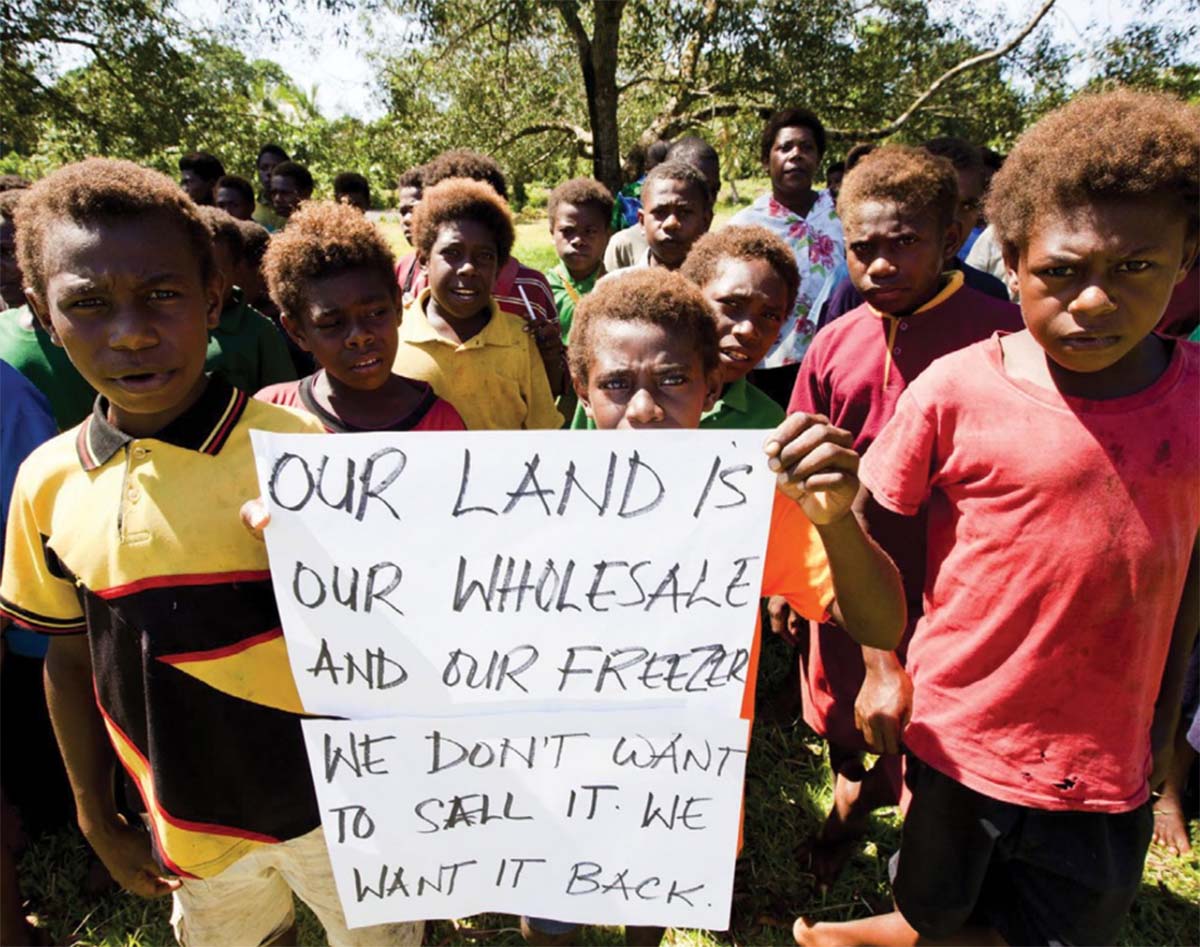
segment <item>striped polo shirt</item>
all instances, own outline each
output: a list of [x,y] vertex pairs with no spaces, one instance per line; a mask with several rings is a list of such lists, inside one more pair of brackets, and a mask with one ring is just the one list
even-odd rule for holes
[[21,467],[13,490],[0,591],[0,609],[20,625],[51,634],[88,634],[97,703],[116,754],[142,794],[158,859],[165,868],[185,877],[212,877],[258,846],[297,837],[315,828],[320,821],[300,728],[302,708],[291,673],[271,585],[265,546],[246,531],[238,518],[241,504],[259,493],[249,434],[251,428],[282,432],[320,431],[318,421],[253,399],[214,376],[196,404],[153,437],[133,438],[110,424],[102,397],[82,424],[41,445]]

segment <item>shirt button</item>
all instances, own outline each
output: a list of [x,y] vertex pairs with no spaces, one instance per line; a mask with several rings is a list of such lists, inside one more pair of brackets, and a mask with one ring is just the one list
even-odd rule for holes
[[135,457],[139,458],[144,458],[149,455],[149,450],[143,447],[138,446],[134,449],[133,453]]
[[899,355],[903,352],[900,346],[894,346],[893,351],[893,355]]
[[900,330],[902,331],[906,331],[908,327],[908,323],[902,321],[900,324]]
[[140,498],[140,493],[136,488],[130,487],[127,491],[126,495],[128,500],[133,503],[136,503]]

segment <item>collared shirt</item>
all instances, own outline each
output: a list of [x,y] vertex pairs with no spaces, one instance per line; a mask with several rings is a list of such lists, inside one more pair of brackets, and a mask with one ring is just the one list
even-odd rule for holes
[[800,284],[795,307],[782,327],[778,339],[757,368],[776,368],[800,362],[816,331],[818,314],[813,305],[830,275],[845,256],[842,228],[835,211],[834,201],[826,190],[820,190],[808,214],[802,217],[780,203],[768,192],[730,218],[729,225],[736,226],[758,225],[766,227],[781,238],[793,252],[800,274]]
[[556,409],[542,360],[532,335],[525,332],[522,320],[501,310],[495,298],[491,303],[491,316],[486,326],[470,340],[457,344],[440,336],[428,322],[425,310],[431,294],[427,288],[403,313],[394,371],[403,376],[429,382],[438,396],[453,404],[470,430],[558,429],[562,424],[562,417]]
[[[511,255],[498,272],[492,291],[492,298],[502,311],[515,315],[527,322],[549,321],[557,323],[557,310],[554,297],[547,279],[541,272],[522,264]],[[404,305],[409,307],[428,287],[428,268],[421,266],[414,253],[397,263],[397,280],[405,294]]]
[[116,755],[140,790],[148,814],[156,855],[164,867],[184,876],[212,877],[258,846],[303,835],[320,824],[300,726],[301,705],[287,659],[264,546],[244,529],[239,518],[240,505],[260,492],[249,434],[251,428],[290,433],[322,431],[317,420],[252,400],[218,376],[191,408],[153,437],[133,438],[109,423],[103,398],[84,422],[37,448],[19,470],[10,509],[0,599],[0,611],[25,627],[51,634],[86,633],[91,652],[96,700]]
[[261,390],[254,396],[258,400],[307,412],[319,420],[330,433],[355,433],[369,431],[451,430],[458,431],[466,429],[462,419],[450,403],[438,397],[428,383],[411,379],[407,381],[420,391],[419,401],[405,416],[393,418],[386,426],[375,428],[363,428],[352,425],[320,403],[312,389],[323,368],[315,373],[297,381],[281,383]]
[[205,368],[209,372],[221,373],[235,386],[251,394],[269,385],[296,379],[295,367],[281,332],[270,319],[260,313],[246,302],[240,289],[235,288],[229,303],[222,311],[218,326],[210,332]]
[[0,313],[0,358],[22,373],[47,399],[59,430],[65,430],[79,423],[90,412],[96,393],[70,361],[64,348],[55,344],[25,305]]
[[[773,429],[784,420],[785,413],[781,407],[746,379],[742,378],[728,385],[712,408],[703,414],[698,426],[702,429]],[[595,430],[596,426],[580,403],[577,407],[570,428],[582,430]]]
[[576,306],[582,297],[593,290],[598,280],[604,276],[605,268],[602,262],[589,276],[581,280],[575,280],[561,261],[545,274],[555,301],[563,342],[569,342],[569,334]]

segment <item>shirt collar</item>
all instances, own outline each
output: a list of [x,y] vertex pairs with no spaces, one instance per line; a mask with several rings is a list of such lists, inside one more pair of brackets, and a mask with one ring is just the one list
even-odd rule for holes
[[466,350],[491,345],[506,346],[523,343],[527,337],[518,318],[509,316],[501,310],[494,296],[491,300],[491,317],[487,325],[475,336],[458,346],[438,334],[429,323],[425,310],[432,291],[427,286],[404,311],[400,327],[400,337],[402,341],[414,343],[436,342],[454,347],[458,350]]
[[[932,309],[944,303],[964,285],[964,274],[959,270],[953,269],[942,273],[947,281],[935,296],[914,310],[908,315],[915,315]],[[879,311],[868,303],[868,308],[875,316],[886,319],[903,318]]]
[[[188,410],[150,438],[179,447],[215,456],[228,440],[230,434],[243,414],[249,397],[220,376],[212,375],[200,397]],[[112,424],[107,418],[108,401],[98,394],[92,412],[81,425],[76,440],[77,454],[84,470],[91,471],[103,466],[123,447],[135,439]]]
[[748,380],[744,377],[729,384],[722,393],[720,397],[708,414],[714,414],[723,409],[730,410],[740,413],[747,413],[749,406],[748,389],[749,385]]

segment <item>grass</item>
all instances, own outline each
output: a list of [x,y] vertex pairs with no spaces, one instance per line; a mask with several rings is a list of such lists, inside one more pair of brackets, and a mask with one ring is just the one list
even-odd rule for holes
[[[757,721],[747,765],[745,847],[735,882],[732,929],[729,933],[671,930],[664,942],[699,947],[734,944],[788,944],[791,922],[800,912],[823,921],[866,916],[890,905],[885,862],[899,844],[899,818],[894,810],[883,810],[873,818],[862,850],[851,860],[838,883],[822,896],[797,849],[816,833],[832,798],[829,772],[822,741],[802,725],[790,729]],[[31,911],[57,944],[115,947],[155,947],[172,944],[168,901],[145,901],[117,890],[93,899],[82,895],[88,860],[86,846],[77,833],[66,830],[33,843],[19,865],[22,887]],[[1189,945],[1197,944],[1197,912],[1200,905],[1200,856],[1170,857],[1152,848],[1139,895],[1117,943],[1124,945]],[[483,915],[457,922],[440,921],[427,924],[426,944],[521,944],[514,917]],[[787,651],[778,641],[769,638],[764,647],[759,707],[788,670]],[[582,944],[623,944],[618,927],[596,927],[582,931]],[[301,906],[300,944],[324,944],[321,929]],[[1200,832],[1195,821],[1190,824],[1194,844],[1200,852]]]

